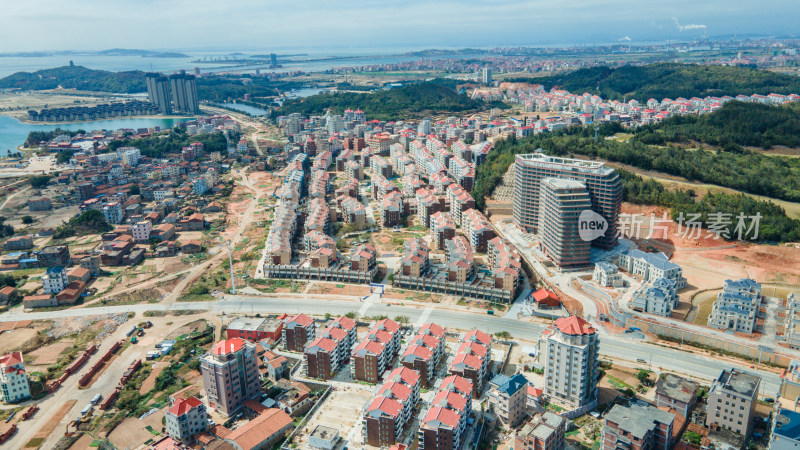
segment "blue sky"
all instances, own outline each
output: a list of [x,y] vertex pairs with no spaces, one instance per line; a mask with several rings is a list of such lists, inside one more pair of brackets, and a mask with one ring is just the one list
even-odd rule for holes
[[387,1],[287,0],[25,0],[4,2],[0,20],[0,52],[48,50],[97,50],[117,47],[153,49],[256,49],[321,47],[364,48],[376,47],[415,48],[557,44],[614,42],[628,35],[634,41],[662,41],[666,39],[690,39],[702,36],[706,26],[710,36],[735,33],[800,34],[800,0],[534,0],[530,1],[490,0],[431,1],[413,0]]

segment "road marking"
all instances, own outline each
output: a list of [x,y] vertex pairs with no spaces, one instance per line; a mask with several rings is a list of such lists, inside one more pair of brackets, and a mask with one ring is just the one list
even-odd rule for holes
[[426,322],[434,308],[430,307],[426,307],[418,319],[414,324],[415,328],[419,328]]
[[373,304],[377,294],[370,294],[363,302],[363,303],[358,312],[359,317],[364,317],[367,311],[371,306]]

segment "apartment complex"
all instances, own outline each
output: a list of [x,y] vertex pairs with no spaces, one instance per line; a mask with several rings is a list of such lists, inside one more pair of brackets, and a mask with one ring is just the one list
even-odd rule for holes
[[591,200],[591,209],[607,221],[608,227],[604,235],[594,240],[591,244],[604,248],[612,248],[618,243],[617,226],[622,200],[622,182],[616,171],[600,162],[547,156],[541,150],[532,154],[516,155],[514,168],[513,209],[514,223],[528,230],[537,232],[540,225],[540,211],[541,181],[548,178],[555,178],[575,180],[584,185]]
[[389,319],[383,319],[373,325],[364,340],[360,342],[352,353],[351,370],[353,379],[373,383],[380,381],[381,375],[390,367],[392,362],[399,352],[400,342],[400,325]]
[[443,382],[441,388],[436,394],[428,409],[421,417],[417,441],[419,450],[456,450],[460,448],[466,433],[467,424],[471,410],[472,388],[470,381],[459,376],[451,376]]
[[724,429],[746,437],[750,435],[752,419],[754,415],[761,381],[761,377],[756,375],[732,369],[724,370],[718,378],[714,380],[708,394],[707,406],[706,427]]
[[376,397],[369,402],[365,408],[362,421],[362,432],[365,443],[373,446],[380,447],[392,445],[401,439],[419,401],[419,375],[413,370],[403,367],[399,367],[390,373],[385,382],[378,390]]
[[628,406],[617,404],[606,414],[604,426],[602,432],[602,450],[616,450],[622,448],[633,450],[665,450],[670,448],[673,423],[675,419],[674,415],[650,405],[642,406],[635,404]]
[[541,413],[535,413],[529,421],[515,432],[514,449],[553,450],[562,450],[565,446],[566,419],[559,415],[548,411]]
[[316,334],[315,323],[314,319],[307,315],[301,313],[287,318],[284,322],[284,326],[282,331],[283,345],[285,350],[297,352],[303,352],[307,343],[311,342],[315,338]]
[[544,339],[540,341],[542,346],[541,353],[545,366],[545,393],[550,399],[559,401],[574,408],[581,408],[595,403],[597,399],[598,359],[599,342],[596,330],[586,321],[579,317],[572,316],[556,320],[553,326],[543,331]]
[[555,178],[545,178],[540,181],[539,192],[539,215],[538,232],[541,238],[541,248],[559,267],[566,268],[587,267],[590,263],[590,248],[591,242],[581,238],[579,231],[579,219],[582,212],[591,209],[591,201],[589,193],[584,184],[575,180]]
[[179,398],[174,400],[171,407],[164,413],[165,424],[168,435],[177,440],[186,443],[191,441],[195,435],[206,430],[208,424],[207,419],[207,414],[205,406],[200,400],[195,397],[191,397],[187,399]]
[[0,391],[3,403],[16,403],[31,397],[28,377],[25,369],[21,352],[13,352],[0,357]]
[[200,365],[204,386],[208,400],[210,406],[227,415],[231,415],[242,407],[245,401],[255,398],[260,395],[259,365],[254,344],[239,338],[234,338],[221,341],[215,344],[210,351],[200,358]]
[[723,291],[718,294],[710,315],[708,319],[708,326],[719,329],[752,333],[756,326],[758,310],[761,304],[761,285],[751,279],[742,279],[738,280],[725,280]]

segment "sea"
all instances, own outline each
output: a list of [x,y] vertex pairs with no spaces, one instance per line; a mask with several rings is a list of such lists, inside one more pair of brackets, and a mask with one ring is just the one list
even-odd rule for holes
[[189,119],[173,118],[126,118],[110,119],[86,122],[57,124],[34,124],[22,122],[13,117],[0,115],[0,156],[6,156],[11,152],[15,152],[18,146],[24,144],[30,131],[48,131],[58,128],[71,131],[83,129],[87,131],[104,130],[113,130],[125,128],[148,128],[158,126],[162,129],[168,129],[180,122]]

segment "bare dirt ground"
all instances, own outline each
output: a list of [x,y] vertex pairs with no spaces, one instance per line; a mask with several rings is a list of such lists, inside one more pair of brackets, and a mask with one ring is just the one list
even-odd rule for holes
[[136,448],[148,440],[156,437],[156,435],[145,428],[149,425],[154,430],[160,433],[162,426],[161,421],[164,415],[164,408],[142,420],[135,418],[127,418],[116,427],[108,437],[109,441],[117,448]]
[[360,428],[361,411],[364,405],[373,396],[370,392],[355,388],[348,388],[344,390],[340,389],[332,392],[329,398],[325,400],[324,404],[314,415],[300,432],[295,440],[300,448],[309,448],[308,441],[310,433],[319,425],[330,427],[339,430],[339,437],[346,438],[351,435],[354,428]]
[[[67,413],[73,407],[77,400],[69,400],[63,404],[57,409],[55,411],[34,436],[32,440],[41,439],[43,442],[53,432],[55,428]],[[39,447],[37,445],[32,447]],[[41,415],[43,412],[39,412]]]
[[143,382],[141,386],[139,391],[141,395],[145,395],[148,392],[154,388],[156,379],[161,373],[169,364],[168,362],[160,361],[153,364],[153,368],[150,374]]
[[85,432],[82,436],[69,447],[70,450],[84,450],[92,448],[90,445],[94,442],[94,438]]
[[32,366],[48,366],[57,362],[58,358],[62,352],[73,345],[75,341],[72,339],[63,339],[60,341],[40,348],[25,355],[26,365],[30,364]]
[[39,332],[33,328],[20,328],[18,329],[6,331],[0,334],[0,354],[5,354],[19,348],[35,336]]

